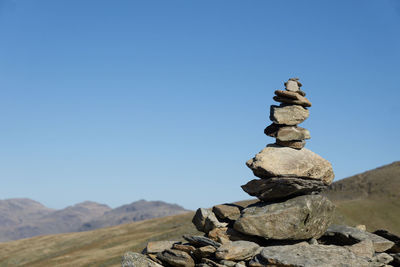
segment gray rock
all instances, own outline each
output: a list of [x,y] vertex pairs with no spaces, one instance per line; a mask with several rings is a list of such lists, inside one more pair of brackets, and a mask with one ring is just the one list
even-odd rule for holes
[[334,177],[332,166],[330,162],[313,152],[305,148],[298,150],[276,145],[269,145],[260,152],[253,158],[247,161],[246,164],[253,172],[255,176],[262,178],[279,177],[288,177],[307,178],[320,180],[329,185],[332,181]]
[[222,245],[219,243],[214,241],[209,238],[201,236],[194,236],[184,235],[183,238],[191,244],[199,247],[206,246],[210,245],[215,247],[216,248],[220,247]]
[[183,251],[171,249],[163,251],[157,254],[157,258],[163,262],[165,264],[178,267],[194,267],[195,263],[192,257],[187,253]]
[[167,249],[171,249],[175,243],[178,243],[178,241],[151,241],[150,243],[149,241],[146,247],[146,253],[154,254],[155,253],[161,252]]
[[371,265],[366,259],[357,256],[345,248],[331,245],[330,246],[320,245],[310,245],[305,242],[293,245],[279,246],[264,247],[260,254],[263,259],[267,264],[263,266],[267,266],[298,267],[355,267],[353,266],[362,267],[366,267]]
[[196,226],[197,230],[207,233],[213,229],[215,228],[226,227],[227,225],[228,224],[219,222],[215,215],[211,210],[202,208],[199,208],[196,212],[192,220],[192,223]]
[[220,263],[225,266],[232,267],[233,267],[237,264],[236,263],[235,261],[225,260],[220,260]]
[[233,204],[223,204],[221,205],[217,205],[213,207],[213,210],[214,214],[219,218],[217,219],[224,220],[235,221],[240,215],[240,211],[239,207]]
[[356,255],[361,257],[368,258],[372,258],[375,253],[374,247],[372,241],[368,239],[367,239],[350,246],[344,246],[347,248]]
[[279,125],[272,123],[274,124],[272,124],[265,128],[264,133],[269,136],[274,137],[281,141],[288,141],[301,140],[310,139],[310,133],[307,129],[297,126],[285,126]]
[[202,247],[196,249],[194,253],[194,255],[197,259],[206,258],[207,258],[211,256],[216,252],[216,248],[213,246],[210,245]]
[[259,245],[253,242],[245,241],[234,241],[229,243],[221,245],[217,250],[215,254],[216,258],[222,260],[231,260],[235,261],[248,260],[255,256],[256,253],[259,248]]
[[324,238],[336,239],[339,243],[343,240],[349,242],[359,242],[365,240],[371,240],[374,246],[375,252],[383,252],[390,249],[395,243],[382,237],[365,231],[363,231],[353,227],[342,225],[331,225],[329,227],[324,235]]
[[299,124],[305,120],[309,117],[309,111],[305,108],[299,105],[284,105],[278,106],[272,105],[270,111],[270,120],[277,124],[290,125],[295,125]]
[[299,86],[297,82],[298,81],[289,80],[283,85],[285,85],[285,89],[289,91],[295,92],[299,90]]
[[307,242],[311,245],[318,245],[319,244],[317,240],[314,238],[312,238]]
[[372,262],[372,266],[377,267],[384,266],[389,263],[391,263],[394,259],[393,257],[386,253],[379,253],[373,258]]
[[234,223],[234,229],[245,234],[259,236],[266,239],[289,240],[303,240],[313,238],[318,238],[323,235],[331,222],[334,214],[334,205],[326,198],[320,195],[307,195],[290,199],[284,202],[271,204],[260,202],[243,210],[240,218]]
[[318,180],[297,178],[293,177],[272,177],[274,178],[260,179],[255,179],[250,181],[246,184],[241,186],[244,191],[250,195],[254,196],[263,201],[272,201],[295,196],[310,194],[320,192],[327,187],[322,181]]
[[139,253],[131,252],[127,252],[123,255],[122,259],[121,264],[122,267],[161,267],[163,266],[151,260],[144,255],[143,255]]
[[296,141],[281,141],[277,139],[276,142],[277,145],[285,147],[289,147],[295,149],[301,149],[305,146],[306,142],[304,140]]

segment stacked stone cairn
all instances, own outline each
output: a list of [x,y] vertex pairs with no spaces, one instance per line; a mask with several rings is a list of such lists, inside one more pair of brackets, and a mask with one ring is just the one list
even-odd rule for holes
[[258,178],[250,181],[241,188],[250,195],[257,197],[259,201],[248,201],[241,204],[224,204],[215,206],[211,209],[200,208],[196,212],[192,222],[204,235],[183,235],[183,241],[150,241],[142,254],[129,252],[123,256],[122,267],[163,266],[215,267],[272,266],[320,267],[331,266],[400,266],[400,253],[397,259],[387,253],[400,251],[400,238],[390,241],[387,232],[373,234],[365,231],[365,226],[352,227],[341,225],[331,225],[335,207],[328,199],[319,193],[332,182],[334,175],[331,164],[320,156],[305,148],[305,140],[310,138],[309,130],[296,126],[308,118],[311,104],[306,98],[298,78],[291,78],[285,84],[285,90],[277,90],[273,99],[281,104],[271,106],[270,118],[273,123],[264,129],[266,135],[276,138],[276,143],[268,145],[246,164]]

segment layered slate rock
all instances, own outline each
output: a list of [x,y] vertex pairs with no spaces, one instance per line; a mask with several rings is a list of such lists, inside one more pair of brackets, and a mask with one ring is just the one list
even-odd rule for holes
[[262,178],[279,177],[295,177],[309,179],[315,179],[323,181],[325,184],[329,185],[332,181],[334,177],[332,166],[329,162],[310,150],[304,148],[300,150],[293,149],[286,147],[282,147],[275,145],[268,145],[252,159],[248,160],[246,164],[253,172],[255,176]]
[[326,198],[320,195],[304,195],[288,200],[284,202],[271,204],[260,202],[243,210],[240,218],[235,223],[233,228],[244,234],[258,236],[268,239],[287,240],[301,240],[313,238],[318,238],[323,235],[330,224],[333,217],[334,205]]
[[[305,242],[293,245],[279,246],[274,246],[263,248],[258,259],[259,263],[260,261],[264,264],[260,266],[281,266],[312,267],[322,267],[320,266],[329,267],[351,267],[355,266],[360,267],[368,267],[372,265],[364,258],[356,256],[352,252],[345,248],[336,246],[310,245]],[[259,266],[261,265],[255,265],[255,260],[248,265],[253,266]]]
[[250,181],[246,184],[242,185],[242,189],[247,193],[252,196],[254,196],[263,201],[271,201],[283,199],[300,195],[313,194],[318,193],[327,188],[327,185],[323,182],[319,180],[309,179],[305,179],[293,177],[274,177],[266,179],[255,179]]

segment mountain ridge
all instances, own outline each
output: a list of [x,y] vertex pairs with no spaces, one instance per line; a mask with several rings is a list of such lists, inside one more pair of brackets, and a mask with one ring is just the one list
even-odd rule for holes
[[182,213],[187,211],[181,206],[160,201],[152,201],[140,200],[113,209],[106,205],[91,201],[84,201],[64,208],[59,210],[51,209],[36,201],[26,198],[20,198],[16,199],[10,199],[0,200],[0,242],[2,242],[41,235],[84,231],[147,219],[155,218]]

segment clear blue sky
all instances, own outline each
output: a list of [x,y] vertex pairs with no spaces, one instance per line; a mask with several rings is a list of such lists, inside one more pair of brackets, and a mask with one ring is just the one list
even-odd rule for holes
[[288,1],[203,0],[155,1],[0,0],[0,199],[19,197],[32,198],[52,208],[61,208],[88,199],[115,207],[140,199],[169,201],[191,209],[249,198],[239,187],[254,177],[244,163],[274,139],[263,135],[263,129],[270,123],[268,118],[274,90],[283,88],[283,82],[290,77],[300,77],[312,105],[309,119],[301,125],[309,129],[312,137],[305,146],[331,161],[338,180],[400,159],[400,2],[396,0]]

